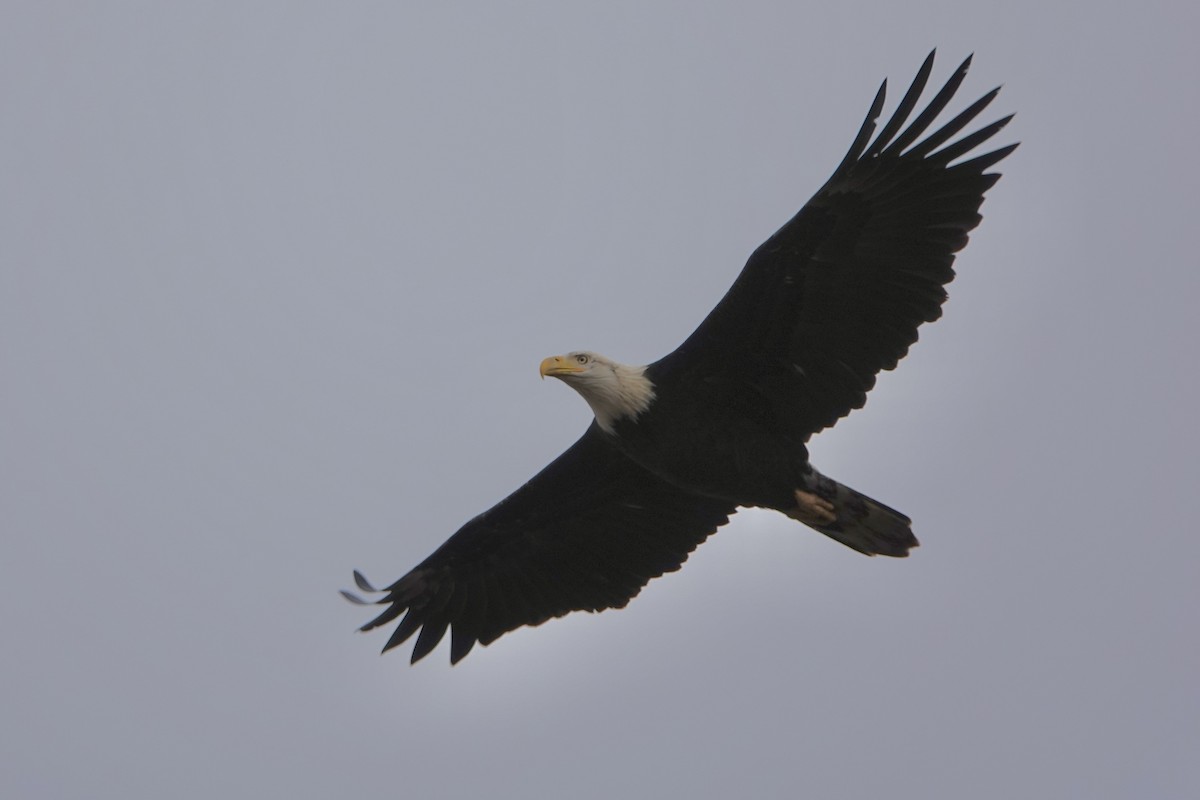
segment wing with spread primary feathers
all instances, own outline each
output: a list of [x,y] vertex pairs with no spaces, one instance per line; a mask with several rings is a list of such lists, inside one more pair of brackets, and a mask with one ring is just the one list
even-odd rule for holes
[[1001,176],[986,171],[1014,150],[1014,144],[953,164],[1002,130],[1010,115],[954,141],[950,141],[992,101],[1000,89],[988,93],[930,135],[924,134],[961,85],[971,61],[969,57],[909,126],[903,126],[925,87],[934,60],[931,52],[896,111],[874,140],[870,139],[883,106],[886,80],[853,144],[831,178],[794,218],[755,251],[728,293],[687,341],[655,366],[659,374],[753,387],[774,415],[784,410],[799,430],[812,434],[863,405],[880,369],[892,369],[917,339],[918,326],[939,317],[955,254],[967,244],[968,234],[982,219],[978,212],[985,193]]
[[[404,616],[383,650],[398,646],[420,630],[411,658],[414,663],[429,653],[450,629],[452,664],[462,659],[477,642],[487,645],[506,632],[527,624],[532,626],[576,610],[596,611],[624,607],[650,579],[679,568],[693,550],[735,511],[728,503],[694,495],[669,485],[622,455],[593,424],[582,438],[524,486],[490,510],[470,521],[416,568],[384,590],[386,594],[378,603],[389,607],[360,630],[367,631]],[[363,591],[375,591],[359,573],[355,580]]]

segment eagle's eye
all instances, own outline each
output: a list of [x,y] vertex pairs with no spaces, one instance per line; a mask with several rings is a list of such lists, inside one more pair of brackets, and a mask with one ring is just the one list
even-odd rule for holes
[[589,359],[587,355],[581,354],[576,356],[576,361],[580,364],[586,364]]

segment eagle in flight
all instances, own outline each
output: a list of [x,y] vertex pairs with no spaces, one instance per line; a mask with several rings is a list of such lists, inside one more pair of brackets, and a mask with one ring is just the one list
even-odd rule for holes
[[[540,374],[559,379],[583,395],[596,417],[578,441],[508,498],[472,519],[415,568],[380,591],[355,571],[356,585],[384,609],[362,631],[401,620],[382,649],[390,650],[419,632],[410,660],[415,664],[451,632],[450,663],[461,661],[477,642],[486,646],[508,631],[571,613],[624,607],[651,579],[676,569],[740,507],[772,508],[862,553],[901,557],[918,544],[906,516],[818,472],[809,461],[806,441],[864,403],[879,371],[894,368],[918,337],[918,326],[939,318],[955,256],[981,219],[982,196],[1001,176],[988,170],[1016,149],[1016,143],[967,158],[1011,121],[1011,115],[955,139],[998,95],[994,89],[927,136],[929,128],[962,84],[971,61],[969,57],[906,128],[933,68],[931,52],[892,116],[872,139],[886,97],[883,82],[851,147],[826,183],[798,213],[755,251],[723,299],[679,348],[650,365],[630,366],[584,350],[542,360]],[[368,602],[351,592],[342,593],[354,603]]]

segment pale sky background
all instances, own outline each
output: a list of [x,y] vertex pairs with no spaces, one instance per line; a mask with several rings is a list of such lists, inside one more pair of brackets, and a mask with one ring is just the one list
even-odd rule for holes
[[[0,796],[7,798],[655,797],[972,798],[1192,798],[1200,796],[1200,566],[1197,351],[1198,13],[1192,3],[959,2],[853,3],[63,3],[5,1],[0,11]],[[353,633],[368,613],[338,599],[355,566],[381,584],[393,580],[575,440],[591,416],[580,397],[536,373],[542,356],[586,347],[632,363],[654,360],[680,343],[727,288],[751,251],[815,192],[848,147],[881,78],[891,76],[893,104],[934,45],[936,84],[970,51],[977,59],[953,111],[1003,82],[989,118],[1019,112],[996,144],[1023,141],[984,206],[985,221],[960,259],[947,312],[861,410],[813,442],[814,462],[827,473],[911,515],[923,546],[907,561],[865,558],[775,514],[741,512],[678,573],[653,583],[625,611],[570,617],[509,635],[450,669],[446,643],[414,669],[404,653],[376,656],[387,635]]]

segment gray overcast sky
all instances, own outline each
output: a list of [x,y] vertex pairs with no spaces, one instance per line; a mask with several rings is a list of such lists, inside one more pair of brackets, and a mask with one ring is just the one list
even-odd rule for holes
[[[1200,795],[1200,537],[1196,529],[1197,372],[1197,12],[1191,3],[915,2],[899,3],[182,4],[5,2],[0,13],[0,600],[0,795],[10,798],[449,797],[1192,798]],[[626,611],[566,618],[507,636],[451,670],[445,645],[415,669],[400,655],[376,656],[387,636],[352,633],[367,615],[336,597],[356,566],[381,583],[400,576],[470,517],[506,495],[577,437],[591,414],[578,396],[535,372],[542,356],[587,347],[627,362],[651,361],[680,343],[724,292],[749,253],[809,197],[845,152],[881,78],[891,76],[893,104],[931,47],[939,47],[936,82],[972,50],[977,60],[956,108],[1003,82],[995,113],[1019,112],[997,143],[1021,140],[963,257],[946,313],[861,410],[813,443],[820,469],[910,514],[923,545],[910,560],[866,559],[775,514],[742,512],[675,575],[652,583]]]

